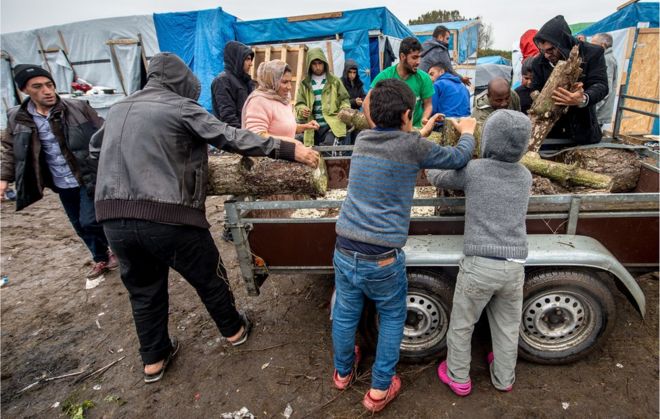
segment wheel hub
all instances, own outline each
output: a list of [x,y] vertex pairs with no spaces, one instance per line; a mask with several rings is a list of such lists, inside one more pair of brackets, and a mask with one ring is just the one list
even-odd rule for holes
[[567,345],[573,345],[585,338],[588,331],[590,308],[587,301],[583,299],[578,295],[567,291],[555,291],[536,296],[526,302],[523,308],[523,316],[521,326],[523,332],[522,338],[535,346],[550,350],[563,348]]
[[406,322],[404,328],[404,337],[402,343],[402,349],[413,350],[422,350],[432,346],[444,338],[446,334],[448,325],[447,316],[445,310],[435,298],[424,294],[412,291],[408,293],[407,300],[407,311]]

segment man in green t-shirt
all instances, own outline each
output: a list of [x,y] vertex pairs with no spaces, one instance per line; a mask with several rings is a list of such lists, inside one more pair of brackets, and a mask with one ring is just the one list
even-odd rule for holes
[[[434,93],[433,83],[429,75],[425,72],[418,69],[422,47],[419,41],[413,37],[407,37],[402,40],[399,50],[399,63],[391,66],[381,71],[373,80],[371,84],[371,88],[375,87],[379,81],[392,78],[398,79],[404,81],[412,91],[416,98],[416,102],[413,115],[413,127],[421,127],[427,122],[431,115],[432,109],[432,97]],[[363,104],[364,112],[371,126],[375,126],[369,117],[369,97],[368,95]]]

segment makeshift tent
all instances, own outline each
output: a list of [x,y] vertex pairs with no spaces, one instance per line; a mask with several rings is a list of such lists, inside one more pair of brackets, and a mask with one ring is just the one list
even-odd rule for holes
[[211,111],[211,85],[213,78],[219,74],[224,68],[223,54],[225,45],[228,41],[236,39],[234,28],[237,18],[225,12],[220,8],[206,10],[185,12],[154,14],[153,18],[156,30],[160,50],[175,53],[187,64],[200,80],[201,88],[199,103]]
[[161,50],[168,50],[182,56],[202,82],[203,92],[200,103],[210,110],[210,82],[222,69],[222,48],[228,40],[236,40],[252,46],[269,46],[279,50],[286,44],[304,45],[308,47],[320,46],[329,54],[326,41],[330,40],[335,74],[341,74],[345,57],[357,61],[361,79],[368,87],[374,70],[382,69],[387,44],[397,52],[400,39],[413,34],[388,9],[375,8],[248,21],[240,21],[219,9],[180,13],[153,14]]
[[435,28],[440,25],[447,27],[450,32],[449,47],[451,56],[453,61],[460,64],[465,63],[471,59],[475,59],[477,55],[479,29],[482,22],[478,19],[472,20],[426,24],[410,25],[408,27],[422,43],[431,37]]
[[511,66],[511,60],[510,60],[498,55],[494,56],[490,56],[478,57],[476,62],[477,66],[485,64],[497,64]]
[[71,93],[71,82],[76,78],[80,78],[94,85],[98,85],[114,89],[115,95],[82,96],[94,103],[92,105],[106,110],[112,103],[141,88],[144,80],[144,69],[149,58],[159,51],[152,16],[130,16],[123,17],[85,21],[1,35],[3,59],[2,74],[2,114],[6,114],[6,109],[17,104],[16,95],[11,82],[5,82],[13,79],[7,63],[11,63],[11,67],[21,64],[37,64],[50,71],[56,81],[58,93]]
[[[657,100],[659,96],[657,63],[660,62],[658,55],[658,30],[649,28],[658,28],[660,8],[658,2],[628,2],[618,8],[616,12],[602,19],[575,35],[585,35],[588,39],[598,33],[609,33],[613,39],[613,53],[618,65],[618,82],[619,86],[614,93],[618,97],[621,89],[628,95]],[[633,135],[642,134],[657,133],[659,119],[640,114],[626,111],[619,117],[620,133]],[[657,104],[627,99],[624,106],[657,114],[658,110]],[[615,128],[607,125],[606,129]]]

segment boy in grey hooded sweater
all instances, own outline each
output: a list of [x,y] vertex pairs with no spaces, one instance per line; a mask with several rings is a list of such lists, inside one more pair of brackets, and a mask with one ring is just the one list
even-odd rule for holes
[[493,350],[488,357],[492,383],[499,391],[510,391],[515,380],[515,370],[519,329],[521,319],[524,264],[528,251],[525,220],[532,181],[531,173],[519,162],[526,151],[531,132],[531,123],[523,113],[509,110],[498,110],[489,117],[484,126],[480,159],[473,160],[463,169],[454,171],[438,170],[427,170],[428,181],[438,187],[464,190],[466,195],[466,217],[464,237],[464,257],[460,263],[447,339],[448,347],[447,360],[442,362],[438,369],[439,378],[457,395],[466,396],[471,392],[470,367],[471,339],[475,324],[485,307],[491,330]]

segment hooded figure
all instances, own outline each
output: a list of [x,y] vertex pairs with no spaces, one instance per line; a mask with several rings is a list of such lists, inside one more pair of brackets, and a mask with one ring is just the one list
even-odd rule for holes
[[464,257],[460,264],[446,344],[452,349],[438,370],[443,382],[449,385],[456,394],[467,395],[471,391],[470,370],[470,342],[474,326],[485,307],[492,329],[492,341],[494,353],[490,368],[491,382],[499,391],[511,391],[514,383],[522,305],[522,291],[524,280],[524,262],[528,255],[528,248],[525,219],[533,176],[519,161],[527,150],[532,125],[528,117],[519,112],[508,110],[496,110],[483,126],[481,158],[470,161],[465,168],[455,171],[427,170],[427,178],[432,185],[443,188],[465,190],[465,201]]
[[461,77],[453,68],[449,52],[449,44],[439,41],[435,38],[431,37],[423,43],[422,47],[423,47],[421,54],[421,60],[418,68],[426,72],[436,63],[443,63],[448,70],[447,72],[460,78]]
[[254,54],[251,48],[239,42],[231,41],[226,44],[224,51],[224,71],[219,74],[213,81],[211,86],[212,94],[212,103],[214,114],[222,121],[233,127],[237,128],[241,128],[241,112],[246,99],[254,88],[254,83],[245,69],[247,58],[254,59]]
[[[366,97],[366,93],[364,92],[363,83],[361,79],[360,79],[357,62],[349,58],[345,63],[343,75],[341,79],[349,95],[350,99],[351,108],[358,109],[362,106],[356,103],[356,98],[364,99]],[[348,76],[349,70],[356,70],[356,75],[354,80],[350,80]]]
[[522,56],[522,61],[526,60],[528,57],[532,57],[536,56],[539,52],[538,48],[534,42],[534,36],[539,32],[535,29],[529,29],[521,36],[519,45]]
[[[310,146],[317,144],[332,145],[333,141],[328,138],[334,136],[337,140],[346,136],[346,125],[340,121],[337,115],[341,109],[350,109],[349,95],[340,78],[333,75],[329,72],[328,62],[321,48],[313,48],[308,51],[306,61],[306,76],[301,83],[297,91],[295,109],[297,121],[306,123],[316,119],[321,127],[319,130],[307,129],[304,133],[304,144]],[[313,60],[320,60],[324,65],[323,78],[312,73],[312,64]],[[313,78],[315,83],[320,80],[321,89],[315,89],[313,85]]]
[[[596,115],[596,104],[605,98],[608,93],[607,69],[603,49],[599,46],[579,41],[572,36],[570,29],[563,16],[559,15],[544,24],[534,38],[536,45],[543,41],[550,43],[555,47],[562,60],[567,59],[573,46],[579,45],[579,55],[582,60],[582,73],[578,81],[583,83],[585,100],[581,105],[569,107],[567,112],[558,121],[547,137],[552,138],[567,138],[578,144],[589,144],[601,142],[602,134]],[[541,91],[554,69],[554,65],[548,57],[548,53],[541,52],[532,63],[533,78],[531,87],[532,91]]]
[[176,269],[195,289],[222,335],[234,346],[244,343],[250,330],[250,323],[246,316],[238,312],[227,279],[227,274],[210,232],[205,210],[208,170],[207,144],[229,151],[252,156],[264,156],[293,160],[311,152],[303,146],[270,137],[264,138],[245,130],[238,130],[216,119],[196,102],[200,92],[200,82],[181,59],[171,53],[158,53],[150,60],[145,88],[110,107],[104,127],[90,141],[90,157],[98,160],[98,179],[95,198],[98,222],[102,222],[110,245],[120,260],[122,282],[128,290],[144,368],[144,381],[148,383],[159,381],[179,348],[177,340],[168,335],[168,273],[170,267]]

